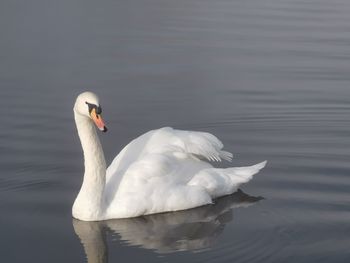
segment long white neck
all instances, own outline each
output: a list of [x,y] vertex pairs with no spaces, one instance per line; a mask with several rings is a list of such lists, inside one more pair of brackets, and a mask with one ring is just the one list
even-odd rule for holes
[[83,220],[99,220],[103,217],[104,207],[104,192],[106,177],[106,164],[102,148],[94,126],[90,119],[77,113],[74,110],[74,115],[76,124],[84,155],[85,172],[82,186],[73,206],[73,216],[78,219]]

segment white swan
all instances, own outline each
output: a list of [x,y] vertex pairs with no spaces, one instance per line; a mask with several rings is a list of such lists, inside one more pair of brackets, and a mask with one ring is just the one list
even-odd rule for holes
[[183,131],[173,129],[168,127],[150,131],[130,142],[115,158],[107,170],[103,151],[93,123],[102,131],[107,131],[101,115],[101,109],[98,98],[93,92],[84,92],[77,97],[74,107],[74,116],[84,155],[85,172],[82,186],[72,208],[73,217],[85,221],[95,221],[116,218],[126,218],[149,214],[188,209],[212,203],[213,199],[236,191],[240,184],[248,182],[257,172],[265,166],[267,161],[248,167],[215,168],[203,159],[211,161],[231,160],[232,154],[222,150],[223,144],[213,135],[205,132]]

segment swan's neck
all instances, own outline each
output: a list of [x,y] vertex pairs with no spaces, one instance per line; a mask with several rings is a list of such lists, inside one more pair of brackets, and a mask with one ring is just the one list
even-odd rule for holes
[[78,219],[85,220],[99,220],[103,216],[104,206],[104,192],[106,177],[106,164],[102,148],[94,126],[90,119],[75,112],[74,111],[75,120],[84,155],[84,161],[85,169],[83,182],[82,186],[73,206],[73,216]]

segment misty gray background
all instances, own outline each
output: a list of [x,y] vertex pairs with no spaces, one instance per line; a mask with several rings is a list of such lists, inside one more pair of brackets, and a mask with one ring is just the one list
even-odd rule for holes
[[109,132],[100,136],[108,163],[132,139],[149,130],[165,126],[211,132],[218,136],[234,155],[233,165],[248,165],[267,159],[269,165],[248,184],[242,187],[247,194],[266,198],[251,207],[235,209],[216,240],[204,252],[182,251],[161,255],[154,251],[130,244],[116,233],[107,235],[110,262],[120,261],[139,262],[347,262],[350,256],[349,168],[350,64],[350,2],[345,0],[153,0],[93,1],[89,0],[33,1],[2,0],[0,4],[0,104],[1,118],[0,141],[0,259],[4,262],[85,262],[86,256],[72,225],[71,206],[80,187],[83,173],[82,155],[74,124],[72,108],[76,96],[82,91],[91,90],[99,95]]

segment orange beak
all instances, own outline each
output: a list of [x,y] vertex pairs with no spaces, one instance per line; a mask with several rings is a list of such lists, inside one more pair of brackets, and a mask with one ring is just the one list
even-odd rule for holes
[[104,132],[108,131],[107,130],[107,127],[106,127],[104,122],[101,116],[101,115],[96,113],[96,109],[94,108],[93,108],[90,113],[90,115],[95,124],[98,128],[100,130]]

